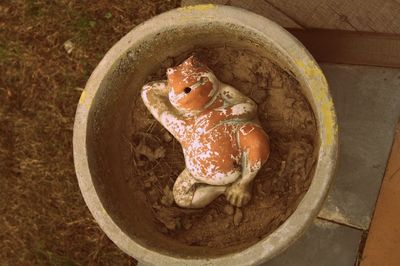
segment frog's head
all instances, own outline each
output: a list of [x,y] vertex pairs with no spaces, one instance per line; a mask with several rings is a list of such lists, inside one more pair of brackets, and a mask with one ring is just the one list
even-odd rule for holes
[[218,92],[219,82],[211,70],[204,64],[198,60],[195,56],[191,56],[181,64],[173,68],[169,68],[167,72],[169,91],[169,100],[173,106],[182,112],[197,112],[203,110],[208,103],[210,103],[213,97]]

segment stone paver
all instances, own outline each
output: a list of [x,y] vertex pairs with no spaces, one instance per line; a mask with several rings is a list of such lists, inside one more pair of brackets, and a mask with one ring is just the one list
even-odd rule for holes
[[400,122],[397,127],[396,137],[388,164],[376,207],[364,251],[361,261],[360,266],[395,266],[400,265]]
[[337,175],[325,205],[319,216],[324,218],[364,229],[368,229],[379,191],[393,140],[394,133],[400,112],[400,70],[373,67],[321,64],[322,68],[328,80],[336,109],[338,118],[340,143]]
[[356,260],[358,253],[358,247],[361,239],[362,231],[357,229],[352,228],[327,221],[316,219],[314,223],[304,236],[302,237],[290,247],[280,255],[263,265],[266,266],[339,266],[353,266]]

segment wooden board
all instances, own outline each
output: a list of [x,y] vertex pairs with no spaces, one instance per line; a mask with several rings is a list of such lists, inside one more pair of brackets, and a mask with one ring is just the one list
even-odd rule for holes
[[361,65],[381,66],[399,68],[400,66],[400,35],[356,32],[331,30],[308,30],[288,29],[310,52],[318,62],[339,63]]
[[342,0],[309,0],[301,1],[279,0],[182,0],[182,5],[186,5],[210,3],[230,5],[240,7],[254,12],[275,21],[283,27],[310,29],[314,28],[372,32],[400,34],[400,0],[363,0],[354,1]]
[[396,135],[387,167],[374,215],[363,254],[360,262],[360,266],[370,266],[381,265],[383,266],[400,265],[400,122],[397,127]]
[[[359,22],[350,27],[348,22],[339,21],[331,13],[326,10],[326,6],[312,1],[304,1],[310,4],[305,5],[303,1],[295,1],[290,5],[291,15],[288,15],[289,6],[284,0],[278,5],[271,0],[266,1],[254,0],[245,1],[243,0],[216,0],[212,1],[196,0],[183,0],[181,5],[188,5],[205,3],[226,4],[232,5],[253,11],[274,21],[286,28],[308,49],[318,62],[336,63],[377,66],[393,67],[397,68],[400,67],[400,34],[377,33],[375,32],[360,32],[354,30],[365,29],[367,24]],[[389,26],[393,26],[398,24],[400,33],[400,10],[393,6],[393,11],[398,12],[399,18],[393,19],[391,24],[387,22],[384,17],[379,23],[385,23]],[[322,3],[330,3],[330,5],[338,5],[332,1],[323,0]],[[367,20],[368,14],[363,17],[358,18],[359,21]],[[326,29],[309,29],[310,25],[314,27],[320,27]],[[329,30],[329,28],[338,28],[346,30]],[[367,0],[365,5],[371,5],[371,0]],[[357,1],[349,1],[355,5]],[[321,17],[318,23],[316,17]],[[389,16],[394,14],[388,12]],[[346,4],[348,9],[350,4]]]
[[[360,0],[356,1],[340,0],[310,0],[300,1],[278,0],[265,0],[269,3],[280,10],[288,16],[300,22],[304,28],[317,28],[359,31],[389,33],[400,33],[400,2],[397,0]],[[256,1],[260,3],[265,1]],[[257,8],[255,5],[253,8]]]

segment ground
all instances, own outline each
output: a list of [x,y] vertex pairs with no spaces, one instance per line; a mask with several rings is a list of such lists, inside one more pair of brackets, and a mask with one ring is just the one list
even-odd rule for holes
[[[117,248],[100,230],[87,209],[80,193],[73,168],[72,143],[73,118],[78,99],[88,77],[108,49],[134,26],[152,16],[179,5],[178,0],[162,1],[108,1],[64,1],[2,0],[0,4],[0,130],[0,265],[128,265],[137,263]],[[392,132],[370,123],[356,124],[363,129],[364,136],[352,125],[356,121],[370,121],[372,116],[382,118],[382,110],[388,110],[395,105],[389,100],[397,101],[395,96],[383,97],[389,93],[395,94],[398,84],[392,81],[395,74],[400,81],[400,76],[393,70],[383,70],[341,66],[325,66],[325,71],[337,97],[344,96],[348,99],[363,99],[354,102],[342,101],[342,106],[335,105],[342,118],[341,138],[357,148],[344,145],[342,151],[345,156],[333,188],[342,195],[351,193],[367,202],[368,206],[357,204],[340,204],[345,201],[334,199],[351,223],[366,230],[369,224],[360,223],[360,217],[371,217],[380,183],[386,163],[370,163],[359,158],[369,158],[358,153],[374,155],[386,162],[389,141],[378,132]],[[281,256],[277,265],[299,265],[299,258],[305,260],[304,264],[327,265],[328,260],[335,266],[335,260],[345,258],[346,251],[352,253],[346,265],[353,265],[362,231],[353,227],[352,231],[345,225],[340,225],[341,231],[337,233],[336,227],[326,227],[328,220],[320,219],[308,239],[311,244],[318,244],[320,239],[324,239],[321,245],[309,246],[300,240]],[[398,246],[390,237],[379,243],[376,237],[386,235],[377,233],[368,239],[365,253],[359,259],[366,265],[372,265],[367,252],[377,250],[377,244],[382,244],[381,251],[391,250],[386,244],[397,250]],[[394,181],[399,172],[397,166],[388,171],[386,177],[390,181],[383,185],[381,192]],[[376,112],[348,112],[355,109],[354,104],[373,107]],[[370,233],[381,228],[378,222],[373,223]],[[377,203],[387,202],[390,191]],[[365,91],[372,93],[382,97],[366,97]],[[329,228],[329,234],[317,234]],[[387,229],[397,227],[382,223]],[[336,253],[330,251],[336,242]],[[353,242],[341,240],[353,237]],[[329,250],[328,256],[324,256],[323,250]],[[375,216],[386,212],[377,210]],[[394,250],[390,256],[398,254]],[[390,104],[390,108],[382,108]]]
[[121,251],[107,238],[94,221],[85,204],[79,190],[74,170],[72,148],[72,133],[75,109],[81,92],[90,74],[109,48],[136,25],[157,14],[178,6],[179,0],[125,1],[62,1],[7,0],[0,2],[0,174],[1,182],[0,205],[0,265],[78,265],[82,264],[121,265],[131,265],[137,262]]

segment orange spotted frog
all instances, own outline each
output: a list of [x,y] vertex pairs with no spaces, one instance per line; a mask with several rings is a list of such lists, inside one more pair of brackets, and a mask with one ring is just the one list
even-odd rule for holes
[[186,167],[177,178],[174,184],[173,193],[176,204],[186,208],[203,208],[223,193],[232,205],[240,207],[246,205],[251,198],[251,184],[256,175],[269,156],[269,137],[260,125],[257,116],[257,106],[254,101],[231,86],[220,82],[209,68],[193,55],[177,66],[167,69],[167,80],[148,83],[143,87],[141,96],[146,106],[151,113],[179,142],[182,146]]

